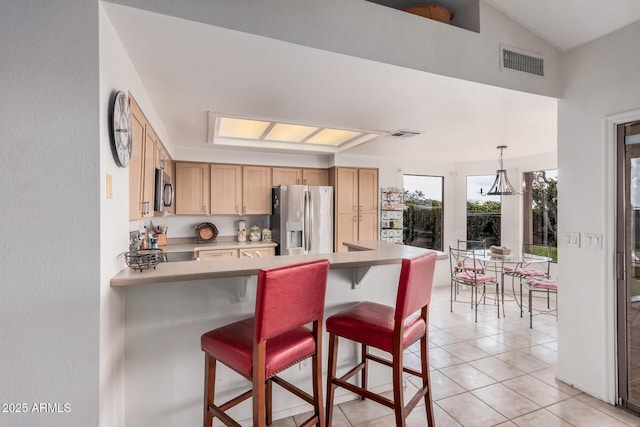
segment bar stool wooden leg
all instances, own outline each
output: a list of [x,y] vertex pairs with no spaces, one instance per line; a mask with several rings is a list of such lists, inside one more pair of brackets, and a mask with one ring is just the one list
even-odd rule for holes
[[266,391],[264,365],[265,367],[266,340],[257,344],[255,347],[253,359],[254,360],[253,379],[254,387],[252,391],[253,405],[253,414],[254,426],[261,427],[265,427],[265,395]]
[[[361,360],[363,364],[363,368],[361,374],[361,380],[362,388],[366,390],[368,386],[368,358],[369,350],[367,345],[363,344],[361,346]],[[365,400],[365,396],[361,396],[361,400]]]
[[404,411],[403,382],[403,351],[399,341],[396,349],[394,347],[393,361],[392,365],[394,404],[394,408],[396,423],[396,427],[405,427],[406,423],[405,421],[406,417]]
[[314,335],[316,339],[316,352],[312,357],[312,367],[313,371],[312,375],[314,406],[315,414],[318,418],[318,426],[325,426],[325,414],[323,406],[322,385],[322,326],[321,322],[314,322],[313,328]]
[[327,396],[326,419],[326,426],[332,426],[332,417],[334,401],[334,394],[336,386],[333,384],[332,379],[336,377],[337,354],[338,348],[338,336],[332,333],[329,336],[328,366],[327,379]]
[[422,369],[422,387],[428,387],[428,392],[424,396],[425,406],[428,426],[435,426],[435,422],[432,395],[429,364],[428,342],[426,335],[420,340],[421,367]]
[[272,423],[272,384],[273,384],[271,380],[267,380],[266,383],[266,401],[265,405],[266,415],[266,423],[269,427]]
[[213,405],[214,399],[216,368],[216,359],[205,353],[204,396],[204,406],[203,423],[204,427],[208,427],[212,426],[213,420],[213,414],[209,411],[209,407]]

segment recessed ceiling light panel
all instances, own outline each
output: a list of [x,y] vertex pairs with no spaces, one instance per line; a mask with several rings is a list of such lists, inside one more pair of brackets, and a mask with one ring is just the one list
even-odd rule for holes
[[330,145],[334,145],[337,146],[342,144],[357,137],[363,133],[361,132],[352,131],[346,130],[325,128],[310,138],[306,141],[308,143]]
[[275,123],[264,139],[268,141],[277,141],[297,143],[301,142],[310,135],[319,129],[318,127],[280,123]]
[[209,112],[208,117],[209,126],[207,139],[209,143],[245,149],[250,147],[287,151],[330,153],[336,153],[356,146],[388,133],[389,132],[338,129],[304,124],[294,124],[272,120],[256,119]]
[[222,117],[219,123],[218,136],[223,137],[245,139],[260,139],[271,122],[254,120]]

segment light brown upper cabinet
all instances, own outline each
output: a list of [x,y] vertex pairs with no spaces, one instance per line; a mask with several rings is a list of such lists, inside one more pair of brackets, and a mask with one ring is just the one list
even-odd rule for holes
[[323,186],[329,186],[329,173],[327,169],[302,169],[302,182],[304,185]]
[[216,215],[238,215],[242,213],[242,166],[238,165],[216,164],[211,164],[211,214]]
[[294,168],[272,167],[272,186],[287,185],[302,185],[302,169],[298,168]]
[[335,202],[335,252],[346,252],[347,248],[342,243],[346,241],[356,241],[377,240],[378,236],[378,169],[360,168],[336,167],[330,169],[330,184],[334,186]]
[[185,215],[208,215],[210,211],[210,165],[206,163],[175,162],[175,194],[176,214]]
[[241,165],[211,164],[211,215],[244,215],[271,214],[271,201],[272,171],[270,167]]
[[270,167],[254,166],[243,166],[242,187],[242,191],[243,205],[242,214],[248,215],[261,214],[271,214],[271,201],[272,173]]
[[324,186],[329,185],[328,170],[326,169],[309,169],[295,168],[273,167],[272,170],[272,186],[285,185],[303,185]]
[[132,154],[129,166],[129,219],[132,220],[153,216],[154,211],[155,156],[157,140],[155,133],[137,104],[129,93],[132,128]]

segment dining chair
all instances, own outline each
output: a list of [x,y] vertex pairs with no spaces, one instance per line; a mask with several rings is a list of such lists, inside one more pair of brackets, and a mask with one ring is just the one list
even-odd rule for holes
[[[322,392],[322,323],[329,263],[327,259],[307,262],[259,270],[255,311],[255,316],[207,332],[201,336],[201,347],[205,354],[204,409],[204,427],[211,427],[215,416],[227,425],[240,427],[239,423],[230,417],[226,411],[251,397],[253,398],[253,425],[262,427],[272,423],[272,382],[277,384],[313,406],[312,416],[300,425],[309,426],[314,425],[325,426]],[[251,382],[251,389],[222,404],[214,404],[216,380],[216,365],[219,361]],[[312,359],[312,394],[307,393],[276,374],[308,358]],[[305,325],[311,324],[311,329]]]
[[[521,315],[523,310],[522,289],[522,285],[527,279],[532,277],[545,278],[550,278],[551,247],[547,245],[540,245],[528,243],[523,243],[521,253],[524,260],[513,267],[503,267],[502,276],[503,288],[504,286],[504,276],[511,277],[513,295],[515,296],[515,279],[518,279],[520,286],[520,301],[516,301],[520,307]],[[544,257],[549,260],[546,262],[540,262],[539,257]],[[527,258],[531,258],[531,262],[527,262]]]
[[[549,277],[551,257],[551,247],[546,245],[540,245],[525,243],[522,247],[523,262],[519,263],[514,267],[505,267],[503,273],[505,275],[515,278],[525,279],[531,277]],[[537,259],[534,263],[533,257],[543,257],[548,258],[548,262],[539,262]],[[527,258],[531,258],[532,262],[527,262]]]
[[[339,387],[343,388],[394,410],[396,426],[405,426],[407,417],[419,402],[424,399],[428,426],[435,426],[430,374],[428,344],[428,318],[436,259],[436,252],[430,252],[411,259],[403,259],[399,279],[395,307],[365,301],[329,317],[326,322],[326,327],[329,334],[329,354],[328,358],[326,420],[328,426],[332,425],[333,404],[335,389]],[[369,360],[392,368],[393,398],[390,399],[368,390],[368,375]],[[336,376],[339,337],[361,344],[361,360],[357,365],[341,377]],[[421,372],[405,366],[403,362],[403,351],[419,339]],[[404,391],[403,372],[419,377],[421,386],[405,406],[404,401]],[[369,353],[369,346],[391,354],[391,360]],[[361,371],[361,386],[347,382]]]
[[[523,292],[523,287],[527,289],[528,293],[528,308],[530,319],[530,328],[532,328],[533,312],[533,294],[536,292],[541,292],[546,294],[547,304],[547,310],[535,310],[542,314],[551,314],[557,317],[557,300],[556,301],[556,309],[551,309],[550,304],[550,295],[555,294],[557,299],[557,291],[558,286],[557,281],[549,278],[539,277],[530,277],[520,283],[520,299],[522,302]],[[520,316],[522,317],[523,312],[521,304]]]
[[484,302],[486,295],[486,287],[495,285],[496,289],[495,300],[498,312],[498,318],[500,317],[499,306],[499,283],[496,277],[484,273],[484,270],[474,251],[450,248],[451,286],[450,310],[453,311],[453,303],[457,301],[458,286],[462,285],[471,287],[471,296],[470,300],[472,309],[475,309],[475,322],[477,322],[477,311],[479,303],[478,292],[478,288],[482,286],[482,293],[481,298]]

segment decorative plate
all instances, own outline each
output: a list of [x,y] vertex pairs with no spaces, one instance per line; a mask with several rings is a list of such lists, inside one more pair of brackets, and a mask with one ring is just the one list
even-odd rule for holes
[[201,241],[207,242],[215,240],[219,233],[217,227],[213,224],[208,222],[204,222],[199,224],[196,228],[195,232],[198,239]]

